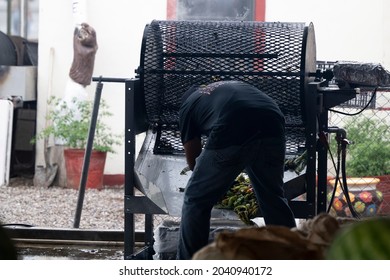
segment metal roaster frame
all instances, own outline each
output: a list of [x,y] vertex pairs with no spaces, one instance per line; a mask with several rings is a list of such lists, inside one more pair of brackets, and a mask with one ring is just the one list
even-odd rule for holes
[[[167,173],[177,172],[176,160],[181,155],[168,156],[173,165],[165,170],[156,170],[166,159],[166,155],[159,155],[153,156],[152,138],[161,137],[161,132],[156,125],[156,121],[148,119],[150,111],[145,104],[145,75],[175,74],[208,75],[212,79],[221,73],[214,69],[210,71],[184,70],[170,68],[166,70],[148,70],[143,60],[146,36],[144,32],[143,44],[141,52],[141,65],[137,71],[138,77],[130,79],[119,79],[99,78],[99,82],[123,82],[125,86],[125,188],[124,259],[151,259],[154,252],[153,247],[153,215],[160,214],[170,214],[166,207],[171,197],[178,194],[171,191],[167,197],[162,197],[149,188],[164,188],[168,186],[156,186],[161,180],[149,182],[147,177],[156,175],[149,173]],[[304,148],[307,152],[307,163],[305,172],[285,183],[285,189],[291,207],[296,217],[305,219],[313,217],[319,213],[326,212],[327,202],[327,145],[321,141],[320,133],[328,134],[328,110],[333,107],[351,99],[356,96],[356,90],[350,89],[328,88],[328,79],[324,79],[325,74],[316,68],[314,28],[311,24],[297,27],[302,29],[302,43],[299,63],[299,70],[296,74],[287,72],[287,76],[298,76],[301,99],[299,105],[305,117],[304,130],[305,139]],[[135,214],[145,214],[145,224],[144,247],[140,252],[135,252]],[[146,131],[146,137],[138,157],[136,159],[136,135]],[[179,53],[174,56],[170,53],[164,60],[174,59],[168,63],[170,67],[186,54]],[[159,24],[177,24],[172,21],[153,21],[151,25],[147,25],[145,29],[152,28],[160,28]],[[250,54],[250,59],[275,59],[279,54],[269,56]],[[228,54],[207,54],[217,60],[228,59]],[[277,27],[290,28],[290,23],[270,23],[271,28]],[[305,192],[307,200],[293,200]],[[250,75],[264,75],[256,68]],[[134,187],[140,190],[144,196],[135,195]],[[235,59],[244,59],[243,55],[233,54]],[[267,23],[244,23],[247,24],[256,24],[267,27]],[[181,27],[173,26],[175,35]],[[199,60],[198,53],[189,55]],[[180,47],[176,46],[168,51],[174,52]],[[274,73],[268,73],[269,77],[274,78]],[[241,23],[232,23],[236,28]],[[159,76],[160,81],[164,80],[164,76]],[[154,77],[148,77],[150,82]],[[221,24],[214,22],[210,24]],[[216,34],[212,35],[217,38]]]

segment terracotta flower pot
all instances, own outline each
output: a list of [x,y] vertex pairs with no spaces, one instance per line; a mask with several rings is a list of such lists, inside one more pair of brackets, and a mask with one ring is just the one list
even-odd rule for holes
[[[65,165],[66,169],[67,187],[77,189],[79,188],[84,159],[85,150],[81,149],[65,149],[64,151]],[[102,189],[103,185],[103,180],[106,157],[107,153],[93,150],[91,154],[88,175],[87,179],[86,188],[97,189]]]

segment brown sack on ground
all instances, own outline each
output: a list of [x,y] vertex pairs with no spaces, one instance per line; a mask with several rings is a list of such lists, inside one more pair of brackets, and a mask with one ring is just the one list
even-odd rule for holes
[[72,80],[82,85],[86,86],[91,83],[94,66],[95,56],[98,48],[97,44],[96,33],[92,27],[85,23],[83,23],[80,29],[75,27],[73,44],[74,48],[74,56],[69,75]]
[[293,259],[298,260],[323,259],[323,254],[321,248],[315,244],[304,238],[297,232],[291,231],[288,227],[274,226],[267,226],[258,228],[244,228],[232,233],[220,233],[214,242],[200,250],[194,255],[193,259],[244,259],[248,259],[289,260]]
[[306,221],[302,223],[298,229],[292,229],[297,231],[307,239],[311,242],[317,245],[323,246],[325,248],[330,245],[334,238],[340,227],[339,223],[336,218],[324,213],[321,213],[313,218]]

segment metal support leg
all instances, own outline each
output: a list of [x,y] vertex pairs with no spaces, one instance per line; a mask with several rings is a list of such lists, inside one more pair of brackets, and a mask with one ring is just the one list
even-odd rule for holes
[[314,82],[309,84],[309,92],[306,99],[307,121],[306,143],[307,151],[307,166],[306,173],[307,195],[308,211],[309,213],[308,218],[312,218],[317,214],[318,210],[316,207],[316,196],[318,192],[316,184],[317,144],[317,137],[318,125],[317,121],[318,107],[318,95],[317,93],[318,83]]
[[[328,170],[327,161],[327,157],[328,153],[326,143],[320,140],[317,147],[318,151],[318,180],[317,185],[318,183],[317,190],[318,190],[317,197],[317,214],[320,213],[326,212],[327,206],[327,168]],[[319,116],[319,129],[320,133],[324,133],[328,131],[328,111],[323,111]],[[328,137],[325,134],[319,137]]]
[[[125,155],[125,198],[129,196],[134,196],[134,190],[135,180],[134,175],[135,153],[135,140],[136,134],[135,130],[134,109],[134,96],[138,80],[126,80],[125,85]],[[135,229],[134,214],[127,211],[126,206],[126,198],[124,207],[125,211],[124,232],[124,259],[130,259],[132,254],[134,253],[135,235]]]
[[103,86],[103,84],[100,79],[98,84],[97,84],[94,101],[92,115],[88,135],[87,143],[85,151],[83,166],[81,176],[79,188],[79,192],[74,222],[74,228],[79,228],[85,192],[88,176],[88,172],[90,163],[90,159],[92,151],[95,132],[99,110],[100,103]]
[[155,253],[153,247],[154,241],[153,228],[154,228],[153,221],[153,214],[146,214],[145,217],[145,242],[148,249],[147,252],[147,259],[152,259],[154,254]]

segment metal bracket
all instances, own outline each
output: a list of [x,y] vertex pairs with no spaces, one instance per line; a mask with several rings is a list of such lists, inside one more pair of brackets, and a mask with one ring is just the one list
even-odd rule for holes
[[126,213],[149,214],[166,214],[166,212],[164,211],[150,200],[148,197],[144,196],[138,196],[126,195],[125,198],[125,211]]

